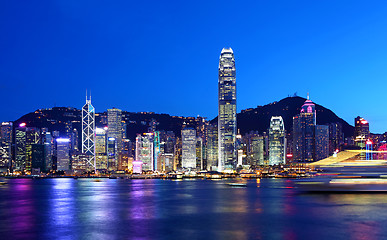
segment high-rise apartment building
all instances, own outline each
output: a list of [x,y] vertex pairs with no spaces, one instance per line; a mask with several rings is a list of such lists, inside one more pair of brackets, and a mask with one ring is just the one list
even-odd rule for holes
[[233,51],[231,48],[223,48],[221,52],[219,63],[218,88],[218,171],[233,170],[236,168],[237,159],[236,146],[237,123],[236,114],[236,76],[235,61]]
[[269,132],[269,165],[273,165],[284,164],[286,163],[286,135],[283,120],[281,116],[273,116],[271,118]]

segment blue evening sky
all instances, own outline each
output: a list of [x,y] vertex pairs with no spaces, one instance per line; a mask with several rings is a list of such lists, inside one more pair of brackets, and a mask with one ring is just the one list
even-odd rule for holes
[[27,1],[0,1],[0,90],[1,110],[0,121],[15,120],[24,114],[42,108],[57,106],[70,106],[81,108],[84,103],[86,89],[92,90],[92,101],[98,113],[114,106],[129,111],[151,111],[173,115],[192,116],[200,115],[213,119],[217,114],[217,84],[219,55],[223,47],[232,47],[236,58],[237,78],[237,111],[279,100],[295,93],[304,97],[309,93],[313,101],[330,109],[353,125],[354,118],[359,115],[370,121],[371,132],[381,133],[387,131],[387,109],[386,105],[387,79],[387,1],[310,1],[291,1],[287,0],[271,1],[256,0],[252,1],[100,1],[96,0],[82,1],[75,0]]

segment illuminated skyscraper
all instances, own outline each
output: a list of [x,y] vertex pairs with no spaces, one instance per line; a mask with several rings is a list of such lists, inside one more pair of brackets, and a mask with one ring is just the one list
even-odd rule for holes
[[315,159],[316,161],[327,158],[329,155],[329,126],[327,125],[316,125],[315,128]]
[[182,168],[185,168],[196,169],[196,132],[194,129],[186,128],[181,131],[182,133]]
[[96,166],[97,170],[107,170],[107,147],[106,130],[101,128],[96,128],[95,146],[96,162]]
[[311,162],[315,160],[315,143],[314,139],[316,120],[316,115],[315,104],[310,100],[308,95],[308,99],[305,102],[301,108],[300,114],[293,117],[293,159],[298,162]]
[[285,164],[286,154],[286,142],[284,124],[283,120],[281,116],[273,116],[271,118],[269,132],[269,165],[272,165]]
[[218,165],[218,129],[216,125],[209,125],[207,128],[207,149],[206,147],[207,153],[207,170],[210,171],[216,169]]
[[70,139],[68,138],[58,138],[56,139],[57,145],[57,170],[60,171],[68,171],[70,168],[70,156],[69,152],[70,148]]
[[369,122],[363,118],[359,116],[355,118],[355,128],[354,137],[356,145],[364,149],[366,140],[369,139],[370,135],[369,126]]
[[116,171],[118,166],[118,159],[116,149],[117,151],[117,146],[115,138],[111,137],[110,136],[107,140],[107,157],[108,155],[107,169],[110,171]]
[[136,138],[136,142],[135,159],[137,163],[142,163],[142,170],[146,171],[149,170],[153,170],[155,169],[154,162],[154,144],[154,138],[153,133],[145,133],[142,135],[138,134]]
[[236,168],[237,155],[236,152],[236,135],[237,131],[236,112],[236,78],[235,61],[233,51],[231,48],[227,49],[223,48],[221,52],[219,63],[218,90],[218,162],[218,171],[231,170]]
[[110,138],[114,138],[116,146],[115,152],[115,156],[114,160],[116,161],[115,166],[118,166],[118,155],[121,153],[122,149],[122,120],[122,110],[115,108],[107,110],[108,114],[108,129],[107,133],[108,141]]
[[12,132],[13,127],[13,123],[11,122],[2,122],[0,126],[0,171],[2,171],[7,172],[10,168],[12,164],[11,151],[12,142],[13,130]]
[[89,100],[86,95],[86,104],[83,106],[82,111],[82,153],[86,154],[88,157],[86,164],[86,169],[89,170],[96,170],[95,147],[95,110],[91,103],[91,97]]

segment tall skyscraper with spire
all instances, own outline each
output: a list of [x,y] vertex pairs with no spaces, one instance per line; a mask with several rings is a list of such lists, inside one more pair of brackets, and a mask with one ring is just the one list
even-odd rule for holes
[[236,152],[236,135],[237,131],[236,112],[236,78],[235,61],[233,51],[231,48],[223,48],[221,52],[219,63],[218,92],[218,171],[231,170],[236,168],[237,155]]
[[89,99],[86,93],[86,102],[82,109],[82,153],[86,154],[87,155],[86,170],[96,170],[95,147],[95,110],[91,103],[91,95]]

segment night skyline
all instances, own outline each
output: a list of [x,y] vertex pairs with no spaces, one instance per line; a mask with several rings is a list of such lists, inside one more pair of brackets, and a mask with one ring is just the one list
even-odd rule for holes
[[93,103],[98,113],[114,107],[133,112],[148,111],[183,116],[204,116],[211,119],[217,116],[217,81],[219,53],[223,47],[233,47],[237,69],[237,111],[277,101],[296,92],[304,98],[308,91],[313,101],[330,109],[353,126],[355,117],[359,115],[370,121],[370,132],[381,133],[386,132],[387,112],[382,108],[386,71],[385,67],[387,52],[385,44],[387,37],[385,29],[387,4],[381,2],[367,5],[359,1],[350,1],[315,3],[304,1],[294,4],[283,1],[277,4],[252,2],[236,3],[229,2],[217,3],[199,2],[194,5],[177,3],[173,4],[120,2],[115,5],[98,2],[46,2],[34,3],[3,2],[0,12],[0,31],[6,38],[1,39],[0,73],[3,108],[1,121],[12,121],[35,109],[62,106],[82,107],[86,88],[92,92]]

